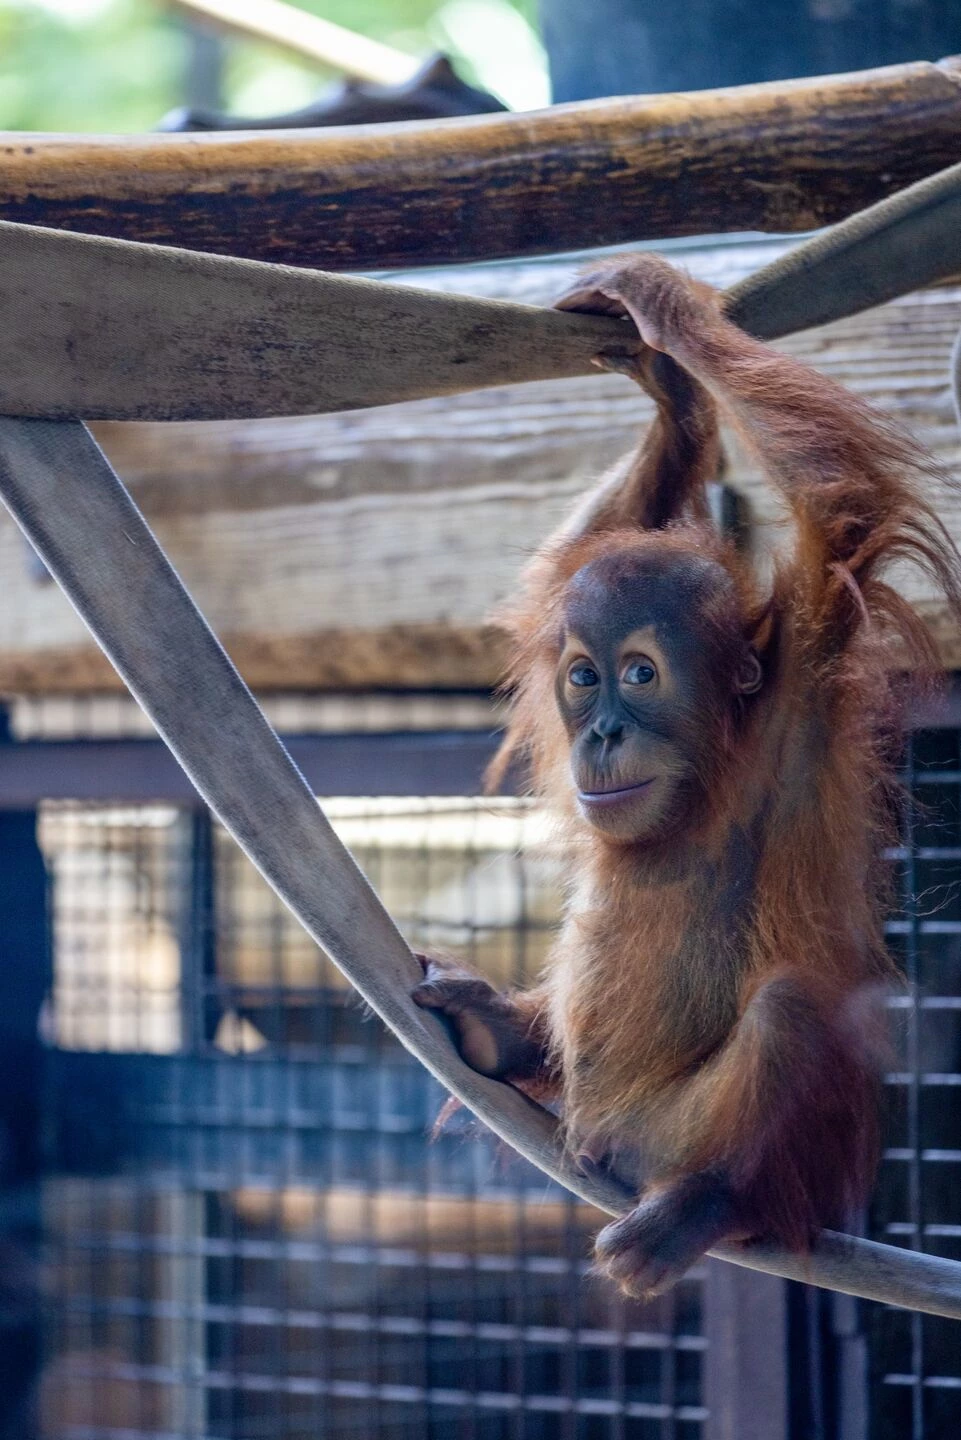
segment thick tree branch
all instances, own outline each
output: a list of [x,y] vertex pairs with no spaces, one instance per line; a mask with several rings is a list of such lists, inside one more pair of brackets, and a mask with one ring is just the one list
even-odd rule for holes
[[535,254],[726,230],[802,231],[834,222],[957,160],[961,122],[961,57],[828,77],[784,81],[713,91],[606,100],[555,107],[542,112],[310,132],[104,137],[8,134],[0,142],[0,219],[332,270],[373,269]]

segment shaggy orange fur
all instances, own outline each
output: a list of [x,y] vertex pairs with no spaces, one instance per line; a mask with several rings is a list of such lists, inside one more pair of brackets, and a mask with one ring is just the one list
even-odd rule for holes
[[[725,318],[720,297],[653,255],[607,259],[582,278],[561,305],[631,316],[649,349],[637,377],[655,398],[658,415],[637,458],[600,489],[534,559],[511,615],[513,708],[498,771],[520,753],[529,759],[534,786],[568,826],[573,860],[565,921],[542,984],[515,999],[514,1035],[539,1036],[535,1060],[487,1069],[526,1084],[557,1080],[569,1143],[591,1161],[604,1157],[638,1175],[639,1208],[598,1238],[599,1262],[628,1289],[644,1293],[668,1284],[720,1236],[765,1236],[797,1250],[809,1246],[819,1226],[840,1224],[869,1190],[875,1163],[879,1039],[872,998],[894,975],[881,934],[886,892],[882,850],[893,834],[898,798],[894,768],[906,691],[892,672],[892,641],[930,674],[938,663],[925,629],[883,576],[891,561],[908,558],[930,573],[961,615],[961,559],[922,491],[934,468],[913,442],[833,382],[745,335]],[[605,834],[585,821],[570,767],[575,722],[558,699],[574,598],[585,588],[613,608],[661,573],[697,595],[651,625],[656,637],[692,646],[693,701],[665,711],[691,764],[685,807],[638,835]],[[797,538],[764,590],[734,546],[717,536],[708,519],[704,484],[716,474],[718,404],[746,438],[792,509]],[[429,970],[419,998],[457,1019],[455,974]],[[758,684],[732,685],[731,677],[760,662]]]

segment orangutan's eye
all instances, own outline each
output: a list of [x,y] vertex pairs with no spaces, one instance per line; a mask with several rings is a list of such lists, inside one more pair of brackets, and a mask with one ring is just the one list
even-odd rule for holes
[[568,680],[571,685],[578,687],[591,687],[599,684],[599,677],[595,669],[586,663],[580,662],[571,667],[568,672]]
[[634,686],[645,686],[651,684],[656,678],[656,671],[653,665],[646,659],[640,658],[631,661],[625,668],[622,675],[622,683]]

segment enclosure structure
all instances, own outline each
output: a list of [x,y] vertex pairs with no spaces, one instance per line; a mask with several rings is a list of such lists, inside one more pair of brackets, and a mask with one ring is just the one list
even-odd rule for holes
[[[0,675],[15,699],[0,764],[8,852],[21,855],[22,985],[9,990],[21,1165],[10,1173],[9,1415],[30,1374],[42,1328],[41,1434],[102,1440],[187,1436],[214,1440],[296,1440],[300,1435],[574,1437],[939,1440],[953,1433],[961,1384],[950,1323],[866,1305],[709,1262],[653,1307],[624,1302],[587,1274],[594,1213],[463,1126],[431,1145],[427,1133],[441,1094],[407,1055],[348,999],[344,986],[199,805],[182,773],[126,700],[103,693],[113,676],[11,524],[0,522],[0,562],[8,599],[0,633]],[[480,801],[479,782],[497,721],[485,691],[499,666],[498,637],[484,618],[564,503],[632,440],[645,408],[624,380],[562,381],[361,415],[208,426],[99,426],[99,435],[181,571],[252,681],[316,792],[413,943],[455,949],[506,979],[536,969],[556,917],[555,857],[539,816],[515,800]],[[920,993],[901,1007],[886,1155],[870,1232],[888,1242],[955,1257],[958,1138],[951,1100],[957,1081],[961,719],[952,708],[920,719],[909,777],[925,807],[895,855],[904,906],[888,928]],[[948,389],[948,350],[961,318],[961,293],[947,286],[790,341],[792,347],[906,418],[949,464],[959,448]],[[564,261],[434,277],[431,283],[544,300],[560,287]],[[762,551],[778,528],[754,473],[736,450],[727,479],[752,544]],[[726,284],[772,256],[780,241],[685,249],[690,266]],[[44,1062],[30,1045],[43,997],[43,854],[54,940]],[[42,1233],[48,1290],[39,1315],[28,1265]],[[928,606],[946,663],[958,665],[954,635]],[[28,1434],[22,1410],[10,1434]]]
[[[16,703],[5,759],[23,752],[27,772],[43,744],[51,799],[37,793],[38,837],[49,875],[54,965],[46,1032],[53,1042],[34,1097],[46,1139],[36,1175],[20,1196],[9,1243],[28,1253],[35,1240],[23,1230],[23,1196],[32,1190],[45,1237],[47,1346],[41,1382],[43,1436],[111,1440],[169,1436],[242,1440],[314,1440],[318,1436],[712,1440],[721,1437],[935,1440],[952,1434],[960,1381],[953,1323],[868,1305],[710,1261],[652,1306],[626,1301],[588,1273],[589,1238],[598,1216],[462,1123],[433,1144],[427,1133],[442,1093],[374,1018],[365,1017],[333,970],[201,807],[187,802],[156,741],[140,737],[133,706],[95,701]],[[480,699],[418,706],[356,705],[349,742],[317,700],[288,700],[274,712],[296,724],[301,757],[318,791],[348,790],[327,807],[413,943],[461,952],[498,977],[524,977],[539,963],[556,915],[556,855],[527,802],[478,800],[475,780],[491,738]],[[894,856],[906,900],[888,930],[921,994],[899,1011],[883,1169],[868,1228],[876,1237],[957,1257],[961,1238],[955,1205],[961,1156],[955,1103],[961,1006],[961,732],[954,714],[913,741],[908,775],[925,815]],[[4,1353],[28,1354],[30,1314],[21,1291]],[[420,764],[397,761],[402,750],[431,757],[435,794],[423,795]],[[346,743],[363,757],[362,769],[341,765]],[[105,787],[102,755],[110,748],[113,780]],[[7,1383],[15,1392],[25,1373],[13,1366]],[[83,801],[63,798],[86,784]]]

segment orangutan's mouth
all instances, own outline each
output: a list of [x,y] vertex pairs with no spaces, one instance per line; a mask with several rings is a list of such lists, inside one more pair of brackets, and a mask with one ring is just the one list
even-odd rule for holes
[[634,796],[648,788],[654,782],[655,776],[631,786],[615,789],[589,792],[583,791],[578,791],[578,800],[584,805],[590,807],[602,807],[616,805]]

